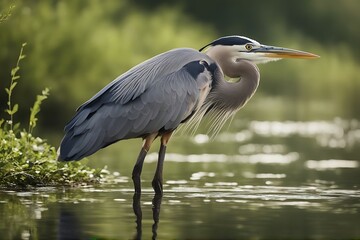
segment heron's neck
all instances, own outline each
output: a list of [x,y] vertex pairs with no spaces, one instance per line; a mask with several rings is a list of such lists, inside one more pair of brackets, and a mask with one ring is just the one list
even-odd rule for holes
[[225,80],[224,75],[220,79],[216,79],[216,83],[212,92],[212,98],[220,108],[235,111],[245,105],[255,92],[259,84],[260,79],[260,75],[257,66],[249,61],[239,59],[237,60],[227,52],[222,51],[215,47],[210,49],[206,54],[218,63],[222,70],[225,75],[232,78],[238,78],[238,82],[229,82]]

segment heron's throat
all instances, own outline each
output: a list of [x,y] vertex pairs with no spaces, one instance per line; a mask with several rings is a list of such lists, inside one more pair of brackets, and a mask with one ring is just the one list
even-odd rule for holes
[[226,109],[229,111],[236,111],[243,107],[254,94],[256,91],[259,84],[259,79],[258,75],[253,75],[253,77],[249,77],[249,75],[245,75],[237,78],[239,79],[235,82],[229,82],[224,79],[217,84],[214,88],[214,94],[218,96],[215,98],[219,107],[220,105],[222,109]]
[[217,83],[214,87],[213,93],[211,97],[212,99],[219,108],[226,109],[229,111],[236,111],[246,104],[249,99],[253,96],[259,84],[260,78],[258,67],[253,63],[247,60],[242,59],[238,59],[232,55],[229,51],[220,47],[218,48],[215,46],[207,51],[206,54],[216,61],[222,70],[224,75],[233,78],[238,79],[236,82],[229,82],[225,80],[224,76],[220,79],[217,79]]
[[220,46],[214,46],[206,51],[206,54],[211,58],[217,62],[223,72],[223,74],[230,78],[240,78],[241,76],[237,70],[236,67],[236,62],[235,58],[227,48]]

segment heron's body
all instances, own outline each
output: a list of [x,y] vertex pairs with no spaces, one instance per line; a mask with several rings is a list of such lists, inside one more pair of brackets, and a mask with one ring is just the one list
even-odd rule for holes
[[[59,159],[64,161],[79,160],[94,153],[100,149],[120,140],[134,138],[144,138],[144,143],[133,172],[133,178],[136,192],[140,192],[140,176],[144,159],[151,144],[156,137],[161,136],[161,147],[159,153],[159,162],[153,182],[153,187],[157,193],[162,193],[162,169],[167,143],[172,133],[180,124],[189,120],[197,124],[205,114],[213,115],[213,128],[216,133],[225,121],[246,103],[256,90],[260,79],[259,71],[255,63],[270,61],[264,53],[271,54],[270,59],[278,59],[284,56],[316,57],[315,55],[294,50],[264,46],[253,40],[244,37],[230,36],[216,40],[204,47],[209,47],[206,53],[192,49],[184,48],[171,50],[156,56],[138,65],[121,75],[77,109],[77,113],[65,128],[66,134],[62,141],[60,150]],[[240,80],[235,83],[230,83],[224,80],[224,75]]]
[[[70,123],[65,127],[67,134],[64,138],[59,157],[63,160],[79,160],[114,142],[125,139],[145,137],[152,134],[161,134],[175,129],[201,107],[211,88],[213,73],[199,61],[205,61],[216,66],[214,61],[204,54],[192,49],[175,49],[156,56],[143,63],[136,66],[116,79],[78,109],[77,113]],[[176,64],[177,68],[168,68]],[[187,81],[178,81],[183,78]]]

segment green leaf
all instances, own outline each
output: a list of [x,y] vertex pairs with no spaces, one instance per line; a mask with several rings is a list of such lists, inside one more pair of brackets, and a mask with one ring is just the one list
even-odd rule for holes
[[[16,87],[17,83],[18,82],[13,82],[10,87],[10,91],[11,91]],[[17,76],[16,75],[16,77],[17,77]],[[19,77],[18,76],[18,78],[19,78]]]
[[13,108],[11,111],[12,116],[14,114],[18,111],[18,106],[19,108],[18,104],[15,104],[13,107]]
[[18,71],[20,68],[21,67],[17,66],[11,70],[11,76],[15,76]]
[[45,88],[42,92],[42,95],[47,96],[49,95],[49,88]]
[[19,129],[20,125],[20,123],[16,123],[13,127],[14,132],[15,131]]
[[20,76],[16,75],[17,76],[13,76],[12,79],[14,81],[20,78]]

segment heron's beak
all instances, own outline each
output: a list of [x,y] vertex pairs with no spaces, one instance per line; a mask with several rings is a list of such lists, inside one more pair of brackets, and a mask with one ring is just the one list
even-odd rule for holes
[[275,58],[294,58],[311,59],[320,57],[320,56],[310,53],[302,51],[291,49],[279,47],[271,46],[261,45],[261,47],[253,50],[253,52],[260,53],[264,53],[266,57]]

